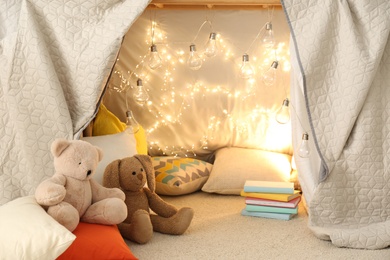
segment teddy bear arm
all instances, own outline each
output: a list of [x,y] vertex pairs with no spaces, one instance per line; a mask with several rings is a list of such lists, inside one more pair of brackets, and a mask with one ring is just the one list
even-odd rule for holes
[[151,191],[147,188],[143,188],[147,196],[149,203],[149,207],[158,215],[164,217],[170,217],[177,213],[177,208],[163,200],[159,195]]
[[122,200],[123,202],[125,199],[125,195],[123,191],[118,188],[107,188],[101,185],[93,179],[90,180],[90,181],[92,192],[92,199],[93,203],[108,198],[118,198]]
[[65,186],[66,182],[66,177],[62,175],[58,174],[55,174],[55,175],[39,184],[35,192],[35,197],[38,203],[39,204],[45,206],[50,206],[55,205],[61,202],[65,198],[66,192]]

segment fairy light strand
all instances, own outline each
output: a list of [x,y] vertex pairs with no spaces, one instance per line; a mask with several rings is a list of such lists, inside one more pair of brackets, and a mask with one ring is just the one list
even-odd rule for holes
[[[198,95],[204,95],[208,93],[217,93],[226,95],[227,98],[239,98],[246,99],[251,93],[244,95],[242,92],[232,91],[220,85],[212,87],[198,82],[195,76],[193,83],[186,87],[184,92],[177,92],[173,83],[172,85],[173,78],[174,64],[185,64],[184,56],[185,52],[181,51],[169,53],[165,51],[165,53],[161,53],[166,64],[164,74],[162,91],[169,93],[170,100],[164,100],[159,104],[158,108],[153,106],[153,102],[149,101],[146,107],[151,114],[156,118],[156,122],[145,132],[150,133],[155,131],[160,127],[164,125],[175,124],[181,124],[181,118],[184,110],[188,109],[191,105],[188,101],[193,99]],[[131,82],[138,78],[142,78],[147,84],[150,71],[145,70],[145,61],[148,56],[148,53],[140,56],[140,60],[133,71],[127,71],[127,78],[122,71],[114,71],[122,79],[119,88],[114,89],[119,92],[123,92],[127,93],[132,87]],[[189,149],[179,146],[167,146],[163,148],[159,147],[158,149],[163,151],[164,154],[179,155],[188,154],[195,155],[195,152],[198,148],[207,149],[207,143],[214,138],[210,133],[205,133],[199,141],[199,145],[192,144]],[[285,48],[285,43],[280,43],[272,50],[273,58],[270,57],[270,52],[264,51],[263,65],[257,67],[258,69],[264,66],[272,60],[277,60],[283,63],[283,71],[288,73],[290,65],[286,57],[282,54]],[[223,55],[224,60],[236,63],[235,53],[227,46],[232,46],[237,49],[241,49],[228,40],[223,39],[222,35],[218,33],[217,38],[221,51],[218,52]],[[209,120],[210,124],[206,132],[212,132],[213,128],[218,127],[221,123],[217,116],[211,116]],[[246,123],[237,119],[232,121],[235,129],[239,132],[246,132]],[[155,35],[158,24],[151,18],[150,34],[148,34],[151,38],[151,44],[155,43]],[[167,114],[163,109],[172,105],[169,103],[181,103],[176,114]],[[200,26],[193,40],[195,42],[204,26],[208,24],[211,30],[213,29],[211,21],[207,19]],[[257,33],[255,38],[248,48],[248,52],[250,52],[254,44],[258,39],[265,27],[265,24]],[[259,111],[255,108],[244,117],[254,119],[259,116]],[[185,43],[190,44],[190,42],[164,42],[165,46]],[[269,21],[272,21],[273,13],[273,9],[268,11],[268,15]],[[158,142],[150,142],[150,148],[155,149]],[[262,114],[275,113],[271,111],[263,111]],[[231,115],[225,112],[225,116],[231,120]],[[160,39],[166,39],[163,35],[159,35]],[[287,90],[284,86],[284,92],[287,97]],[[300,118],[297,116],[300,125],[302,125]],[[129,105],[126,97],[126,108]],[[258,61],[257,57],[253,56],[254,60]],[[291,103],[290,107],[295,110]],[[166,48],[160,48],[161,51]],[[191,90],[187,94],[187,90]]]

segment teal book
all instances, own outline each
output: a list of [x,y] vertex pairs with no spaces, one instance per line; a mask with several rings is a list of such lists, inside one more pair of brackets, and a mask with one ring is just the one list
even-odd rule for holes
[[241,215],[246,216],[258,217],[274,219],[285,220],[289,220],[294,216],[297,214],[278,213],[262,212],[251,212],[244,209],[241,211]]
[[279,213],[296,214],[298,213],[298,206],[294,208],[285,208],[268,206],[252,205],[246,205],[245,209],[248,211],[261,212]]
[[259,181],[247,180],[244,185],[244,192],[248,192],[267,193],[288,194],[293,194],[294,192],[294,183],[290,182],[279,182],[263,181]]

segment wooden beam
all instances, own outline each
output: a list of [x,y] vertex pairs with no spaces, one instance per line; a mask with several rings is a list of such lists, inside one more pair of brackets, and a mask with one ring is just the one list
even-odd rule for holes
[[281,7],[280,0],[215,0],[211,1],[199,0],[152,0],[148,8],[155,8],[162,9],[160,8],[177,9],[198,9],[202,8],[213,9],[226,9],[239,8],[243,9],[264,8],[271,6]]

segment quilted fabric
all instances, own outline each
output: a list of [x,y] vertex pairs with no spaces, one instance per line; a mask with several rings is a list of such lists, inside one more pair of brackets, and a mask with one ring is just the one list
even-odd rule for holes
[[311,130],[310,136],[314,142],[316,150],[321,160],[320,172],[301,173],[302,183],[310,178],[319,180],[308,203],[310,227],[319,238],[331,240],[336,246],[372,249],[384,248],[390,245],[390,187],[389,158],[390,141],[389,137],[390,123],[390,73],[390,45],[388,41],[390,26],[390,2],[385,0],[372,1],[368,0],[355,1],[310,0],[281,1],[290,26],[298,63],[297,70],[301,76],[307,114],[300,115],[308,118]]
[[123,36],[133,22],[148,4],[148,0],[126,0],[122,1],[98,0],[77,1],[45,0],[9,0],[0,2],[0,164],[0,205],[17,197],[32,194],[35,188],[44,178],[53,174],[53,167],[49,149],[52,141],[58,137],[73,139],[78,137],[83,128],[93,117],[102,92],[102,86],[112,67]]

